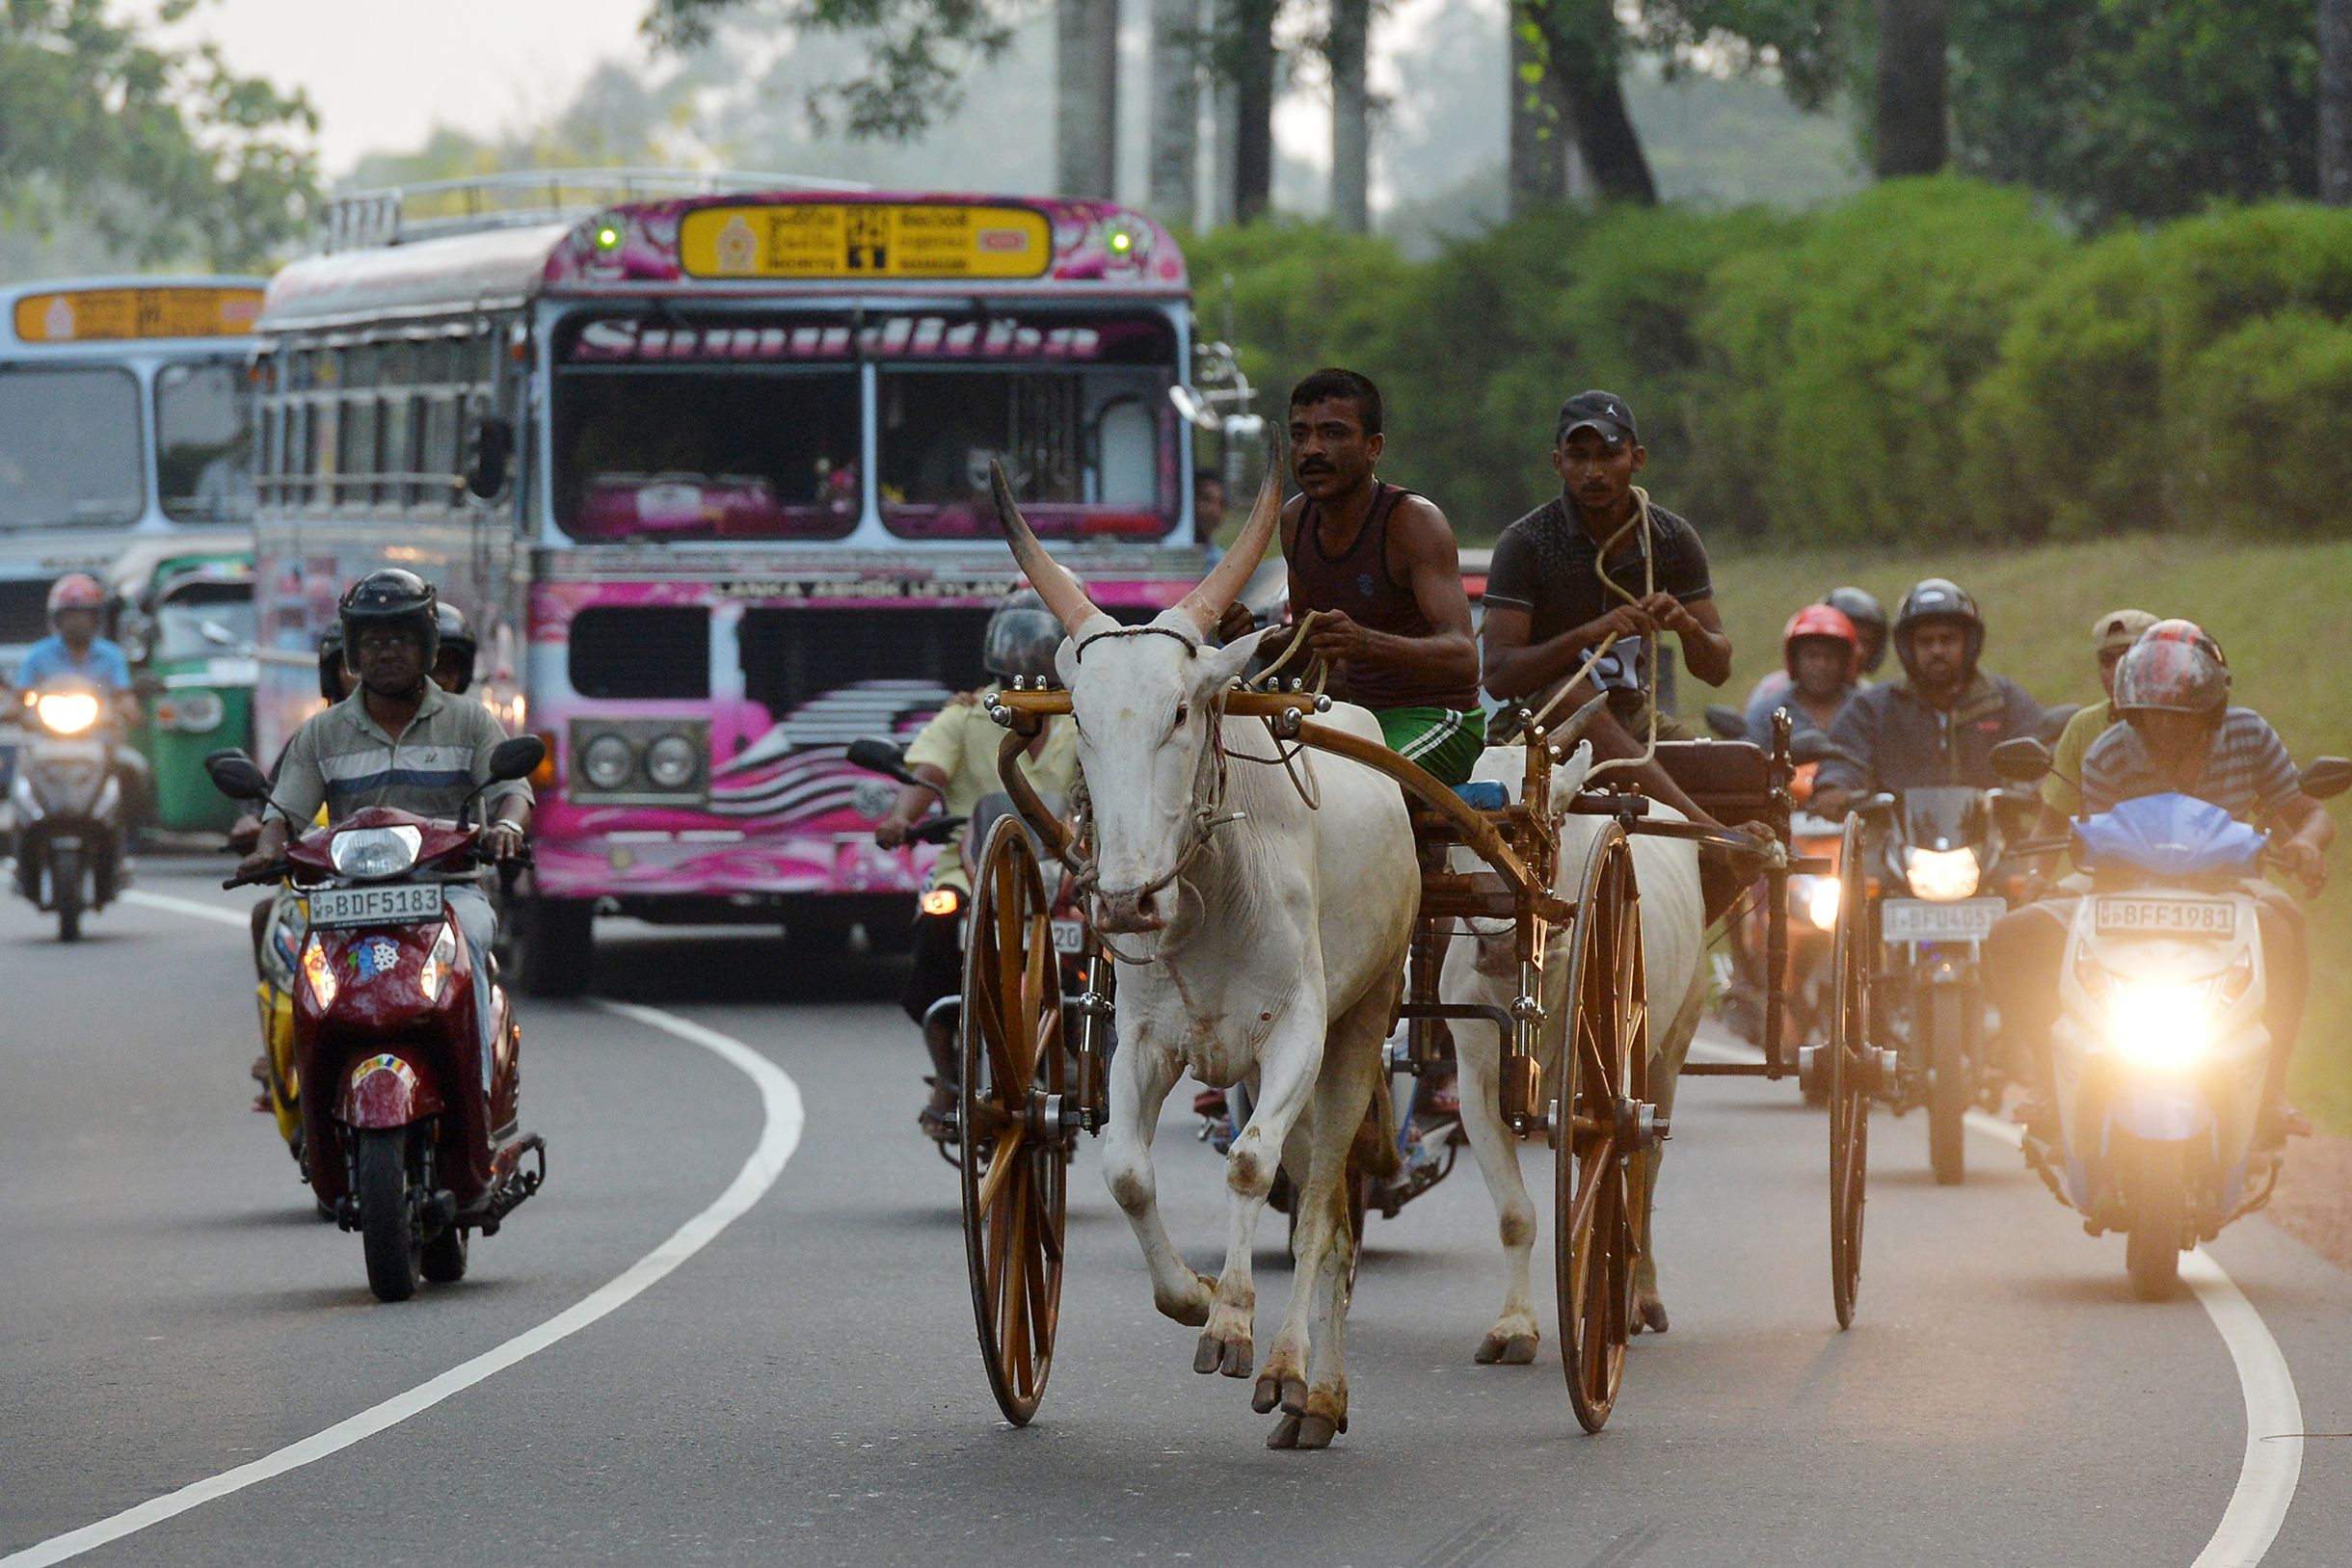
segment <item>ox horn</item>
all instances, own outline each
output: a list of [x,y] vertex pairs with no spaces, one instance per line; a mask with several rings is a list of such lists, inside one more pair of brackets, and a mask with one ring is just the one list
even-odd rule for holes
[[991,459],[992,491],[1000,525],[1020,567],[1069,634],[1077,637],[1089,623],[1104,615],[1073,577],[1053,559],[1021,515],[1002,465]]
[[1240,538],[1201,583],[1182,598],[1174,608],[1193,622],[1205,637],[1214,634],[1226,608],[1235,601],[1263,558],[1274,535],[1282,508],[1282,454],[1277,443],[1270,449],[1267,473],[1250,517]]

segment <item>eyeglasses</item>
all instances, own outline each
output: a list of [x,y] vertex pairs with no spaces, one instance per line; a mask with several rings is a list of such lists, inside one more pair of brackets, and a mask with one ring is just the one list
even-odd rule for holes
[[357,648],[363,652],[382,652],[404,649],[421,651],[421,640],[413,632],[398,631],[362,634],[357,641]]

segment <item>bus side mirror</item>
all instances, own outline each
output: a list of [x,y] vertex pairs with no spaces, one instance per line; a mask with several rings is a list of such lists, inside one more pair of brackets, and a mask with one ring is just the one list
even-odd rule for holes
[[2045,778],[2052,765],[2053,756],[2048,746],[2036,737],[2019,736],[2001,742],[1992,749],[1991,758],[1995,772],[2006,782],[2020,785],[2031,785]]
[[469,437],[466,467],[466,485],[472,495],[485,500],[494,500],[506,490],[515,447],[515,433],[512,423],[500,415],[485,414],[476,420]]
[[2302,789],[2305,795],[2315,800],[2333,798],[2352,786],[2352,759],[2323,756],[2302,771]]

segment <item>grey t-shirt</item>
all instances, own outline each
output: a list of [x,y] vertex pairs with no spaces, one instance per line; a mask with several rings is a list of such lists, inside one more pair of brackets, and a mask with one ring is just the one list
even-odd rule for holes
[[[416,715],[396,741],[367,714],[361,691],[307,720],[288,744],[272,792],[277,805],[300,832],[324,805],[333,822],[370,806],[388,807],[429,817],[453,818],[468,793],[490,779],[489,754],[507,737],[497,720],[481,704],[456,700],[429,682]],[[482,813],[510,797],[533,798],[526,783],[512,781],[491,784],[482,797]]]

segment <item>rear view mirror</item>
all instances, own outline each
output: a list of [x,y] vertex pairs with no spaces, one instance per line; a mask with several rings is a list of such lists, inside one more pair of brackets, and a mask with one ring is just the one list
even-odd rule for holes
[[266,801],[269,791],[268,778],[243,751],[230,749],[213,753],[206,757],[203,764],[209,778],[220,792],[230,799],[249,801]]
[[846,761],[859,768],[891,777],[897,777],[905,771],[902,750],[893,742],[873,737],[866,737],[851,741],[845,751]]
[[537,735],[523,735],[502,741],[493,750],[489,762],[489,770],[493,781],[509,782],[525,778],[535,771],[546,757],[546,745]]
[[1739,740],[1748,738],[1744,718],[1738,710],[1724,704],[1711,704],[1704,709],[1703,719],[1711,733],[1718,738]]
[[2024,785],[2036,784],[2047,775],[2053,760],[2049,747],[2041,740],[2021,735],[2002,742],[1992,749],[1990,757],[1995,771],[2005,782]]
[[1835,754],[1835,748],[1831,744],[1829,736],[1818,729],[1792,735],[1790,743],[1791,760],[1800,765],[1822,762]]
[[2302,771],[2302,787],[2304,794],[2313,799],[2329,799],[2340,794],[2352,785],[2352,759],[2323,756]]
[[469,439],[465,478],[468,490],[478,498],[494,501],[505,491],[515,446],[514,427],[504,417],[486,413],[476,421]]

